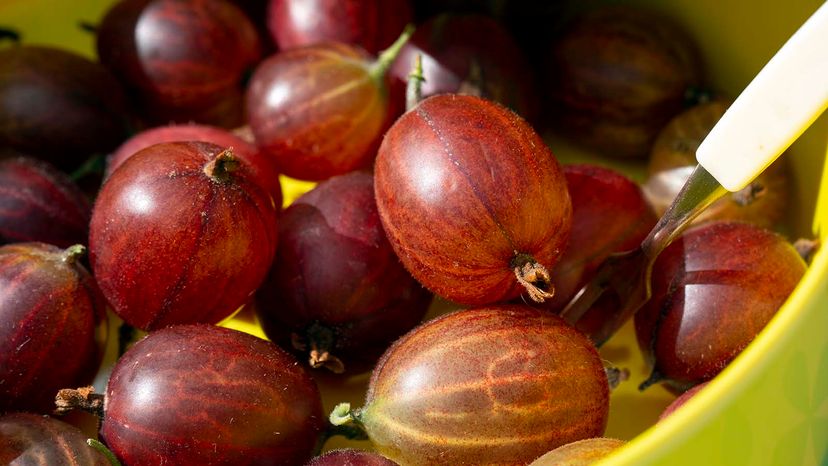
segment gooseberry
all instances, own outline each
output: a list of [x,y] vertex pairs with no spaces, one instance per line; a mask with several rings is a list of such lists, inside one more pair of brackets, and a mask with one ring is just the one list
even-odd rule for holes
[[254,180],[248,167],[238,161],[232,150],[208,143],[195,142],[158,143],[135,154],[113,173],[101,189],[93,208],[89,240],[91,265],[101,289],[114,310],[125,321],[136,328],[151,330],[173,324],[194,323],[217,323],[243,305],[264,279],[273,257],[276,245],[276,210],[271,198]]
[[79,261],[86,249],[78,244],[65,249],[43,243],[14,243],[0,247],[0,413],[11,411],[51,412],[56,391],[66,386],[76,386],[90,382],[100,365],[106,340],[106,304],[93,278]]
[[77,408],[93,411],[101,416],[100,438],[124,464],[145,464],[150,460],[162,464],[266,464],[294,466],[310,458],[325,422],[318,388],[313,380],[294,358],[270,342],[239,331],[206,324],[167,327],[153,332],[133,345],[115,364],[103,396],[88,390],[61,390],[56,401],[60,412]]
[[444,94],[427,98],[397,120],[387,133],[380,148],[375,166],[375,193],[380,217],[391,244],[405,266],[418,281],[438,295],[461,304],[485,304],[514,298],[526,291],[533,300],[542,301],[551,296],[548,271],[560,257],[570,231],[572,207],[561,167],[549,149],[529,125],[515,113],[489,100],[469,95]]
[[250,80],[246,96],[248,122],[259,148],[272,159],[280,172],[294,178],[316,181],[370,166],[376,155],[376,150],[383,133],[390,124],[393,116],[388,98],[386,71],[402,45],[412,33],[408,28],[398,41],[376,59],[359,47],[335,42],[314,45],[282,51],[266,59],[257,67]]
[[354,172],[328,179],[297,199],[283,213],[279,221],[279,244],[269,277],[258,290],[256,307],[263,329],[270,339],[297,351],[314,367],[326,367],[336,372],[356,372],[369,370],[390,343],[419,323],[431,302],[431,294],[412,278],[400,263],[381,226],[374,199],[373,176],[367,172]]
[[728,365],[759,333],[776,313],[797,285],[807,266],[792,245],[780,235],[748,223],[715,221],[702,224],[687,231],[663,251],[655,262],[652,274],[652,298],[636,314],[634,319],[638,344],[653,371],[651,377],[642,384],[642,389],[654,383],[664,382],[666,387],[681,392],[712,378]]
[[589,339],[554,314],[520,305],[496,305],[449,313],[420,325],[393,344],[383,356],[372,373],[364,406],[352,411],[347,404],[339,405],[330,416],[335,424],[352,420],[363,427],[378,452],[399,463],[408,465],[469,464],[481,465],[526,464],[551,449],[573,441],[602,435],[606,426],[609,398],[608,378],[596,349]]
[[30,413],[12,413],[0,417],[0,463],[7,465],[73,465],[96,466],[112,466],[107,458],[87,444],[87,438],[78,428],[56,419]]
[[412,11],[408,0],[270,0],[268,4],[267,24],[271,35],[278,47],[283,50],[327,42],[338,42],[360,46],[371,54],[375,54],[391,45],[406,25],[412,21]]
[[0,161],[0,242],[44,242],[64,248],[76,244],[86,243],[91,210],[89,201],[80,189],[69,177],[47,162],[29,157],[18,157]]

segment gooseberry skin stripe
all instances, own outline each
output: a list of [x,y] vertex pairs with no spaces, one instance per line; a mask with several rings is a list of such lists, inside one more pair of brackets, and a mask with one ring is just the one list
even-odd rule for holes
[[572,208],[561,167],[540,138],[523,119],[498,104],[473,96],[445,94],[427,98],[397,121],[388,132],[380,148],[375,167],[375,190],[379,212],[390,242],[409,272],[425,286],[440,296],[462,304],[478,305],[515,298],[527,291],[515,278],[515,257],[525,258],[548,269],[554,267],[569,233]]
[[578,439],[601,435],[606,426],[609,386],[604,368],[595,348],[585,336],[550,313],[520,305],[494,305],[453,312],[425,323],[397,341],[385,354],[372,374],[365,406],[351,412],[355,421],[363,427],[379,452],[402,464],[431,464],[436,461],[452,464],[469,464],[484,457],[493,462],[512,462],[529,461],[558,445]]

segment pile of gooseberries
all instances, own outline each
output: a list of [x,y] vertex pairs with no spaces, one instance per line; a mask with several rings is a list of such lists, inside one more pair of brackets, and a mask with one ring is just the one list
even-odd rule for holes
[[[119,0],[97,20],[94,60],[58,47],[0,43],[0,463],[40,458],[41,464],[460,465],[539,465],[596,461],[625,443],[607,436],[612,390],[627,377],[589,338],[619,307],[612,299],[601,300],[578,321],[569,324],[558,315],[608,255],[637,247],[688,175],[695,149],[728,106],[729,98],[706,91],[696,45],[669,19],[640,8],[599,5],[586,11],[574,5],[555,31],[515,31],[515,12],[494,2],[401,0]],[[658,385],[682,397],[665,415],[718,375],[762,330],[796,287],[808,265],[782,232],[790,175],[779,162],[744,191],[723,199],[658,257],[652,276],[653,297],[630,323],[650,373],[640,389]],[[596,162],[569,163],[544,136],[566,137],[592,151]],[[614,157],[650,170],[638,180],[610,167]],[[547,19],[554,11],[527,2],[520,16]],[[346,395],[356,385],[361,404]]]

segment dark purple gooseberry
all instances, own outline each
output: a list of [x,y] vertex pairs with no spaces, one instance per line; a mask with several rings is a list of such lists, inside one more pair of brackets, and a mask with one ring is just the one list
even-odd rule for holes
[[[591,280],[602,261],[612,254],[630,250],[638,246],[658,220],[645,199],[642,189],[634,182],[619,172],[608,168],[586,164],[564,165],[564,171],[573,208],[572,227],[568,242],[558,263],[550,272],[552,283],[555,289],[555,295],[541,306],[559,313],[578,291]],[[599,339],[606,319],[615,313],[619,305],[618,296],[612,293],[606,293],[574,324],[577,328],[592,338]]]
[[539,109],[534,91],[534,79],[530,67],[521,50],[509,33],[493,19],[480,15],[458,15],[444,14],[430,19],[418,27],[411,39],[403,48],[389,71],[391,79],[391,101],[395,108],[403,109],[405,101],[405,88],[417,53],[422,55],[423,76],[422,93],[424,97],[442,93],[461,93],[472,94],[499,102],[532,122],[537,116]]
[[23,153],[47,160],[62,170],[74,170],[93,154],[105,154],[127,137],[129,124],[127,98],[119,82],[104,66],[71,52],[51,47],[25,45],[6,47],[0,50],[0,147],[9,147]]
[[588,282],[601,262],[612,253],[626,251],[638,246],[656,222],[656,217],[648,205],[641,189],[635,182],[615,170],[590,164],[574,164],[563,167],[573,208],[572,226],[566,247],[557,266],[550,272],[555,290],[555,295],[544,303],[553,311],[560,312],[578,290]]
[[408,0],[269,0],[267,20],[270,33],[279,48],[283,50],[326,42],[338,42],[360,46],[370,53],[375,54],[390,46],[412,19],[412,11]]
[[305,369],[291,356],[273,343],[235,330],[205,324],[168,327],[155,331],[136,343],[118,360],[109,379],[103,401],[94,392],[85,399],[76,396],[83,390],[66,390],[61,392],[59,405],[102,411],[100,438],[124,464],[208,465],[213,464],[295,466],[309,460],[325,423],[319,390]]
[[107,12],[97,30],[97,49],[101,62],[112,70],[135,94],[135,100],[142,105],[142,111],[159,122],[196,120],[205,123],[238,125],[240,121],[228,122],[215,121],[243,103],[239,85],[244,75],[260,57],[260,40],[253,24],[237,6],[225,0],[122,0]]
[[701,67],[695,44],[682,28],[670,18],[655,11],[618,2],[593,8],[571,22],[550,48],[545,78],[556,129],[580,144],[612,157],[646,157],[657,134],[671,118],[680,112],[689,94],[701,84]]
[[86,244],[91,213],[90,203],[78,186],[67,176],[47,162],[28,157],[19,157],[10,159],[0,160],[0,242],[20,242],[35,241],[48,243],[64,248],[74,244]]
[[342,372],[342,365],[351,372],[370,369],[390,343],[420,322],[433,296],[405,270],[389,243],[381,226],[374,197],[372,174],[365,172],[353,172],[327,180],[295,201],[280,217],[279,245],[269,277],[257,292],[257,307],[261,323],[268,337],[286,347],[294,346],[313,367],[325,366],[337,372]]
[[45,416],[28,413],[11,413],[0,417],[0,464],[7,465],[34,466],[61,466],[65,465],[94,466],[112,466],[103,454],[86,444],[87,438],[79,429],[65,422]]
[[663,251],[653,266],[652,299],[635,315],[635,327],[639,345],[653,372],[651,377],[641,385],[643,389],[653,383],[664,382],[667,388],[680,392],[714,377],[732,361],[756,336],[776,313],[797,285],[807,267],[793,246],[780,235],[752,224],[716,221],[700,225],[689,230]]
[[16,243],[0,247],[0,412],[15,411],[51,412],[56,391],[67,386],[78,386],[89,382],[99,367],[106,338],[105,302],[92,277],[79,262],[79,257],[84,251],[83,246],[72,246],[65,250],[43,243]]

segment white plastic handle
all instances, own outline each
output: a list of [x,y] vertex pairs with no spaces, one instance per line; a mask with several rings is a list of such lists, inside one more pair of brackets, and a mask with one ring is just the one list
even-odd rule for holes
[[794,34],[770,60],[727,110],[698,148],[696,154],[698,163],[729,191],[738,191],[750,183],[800,136],[828,106],[828,3],[824,3]]

